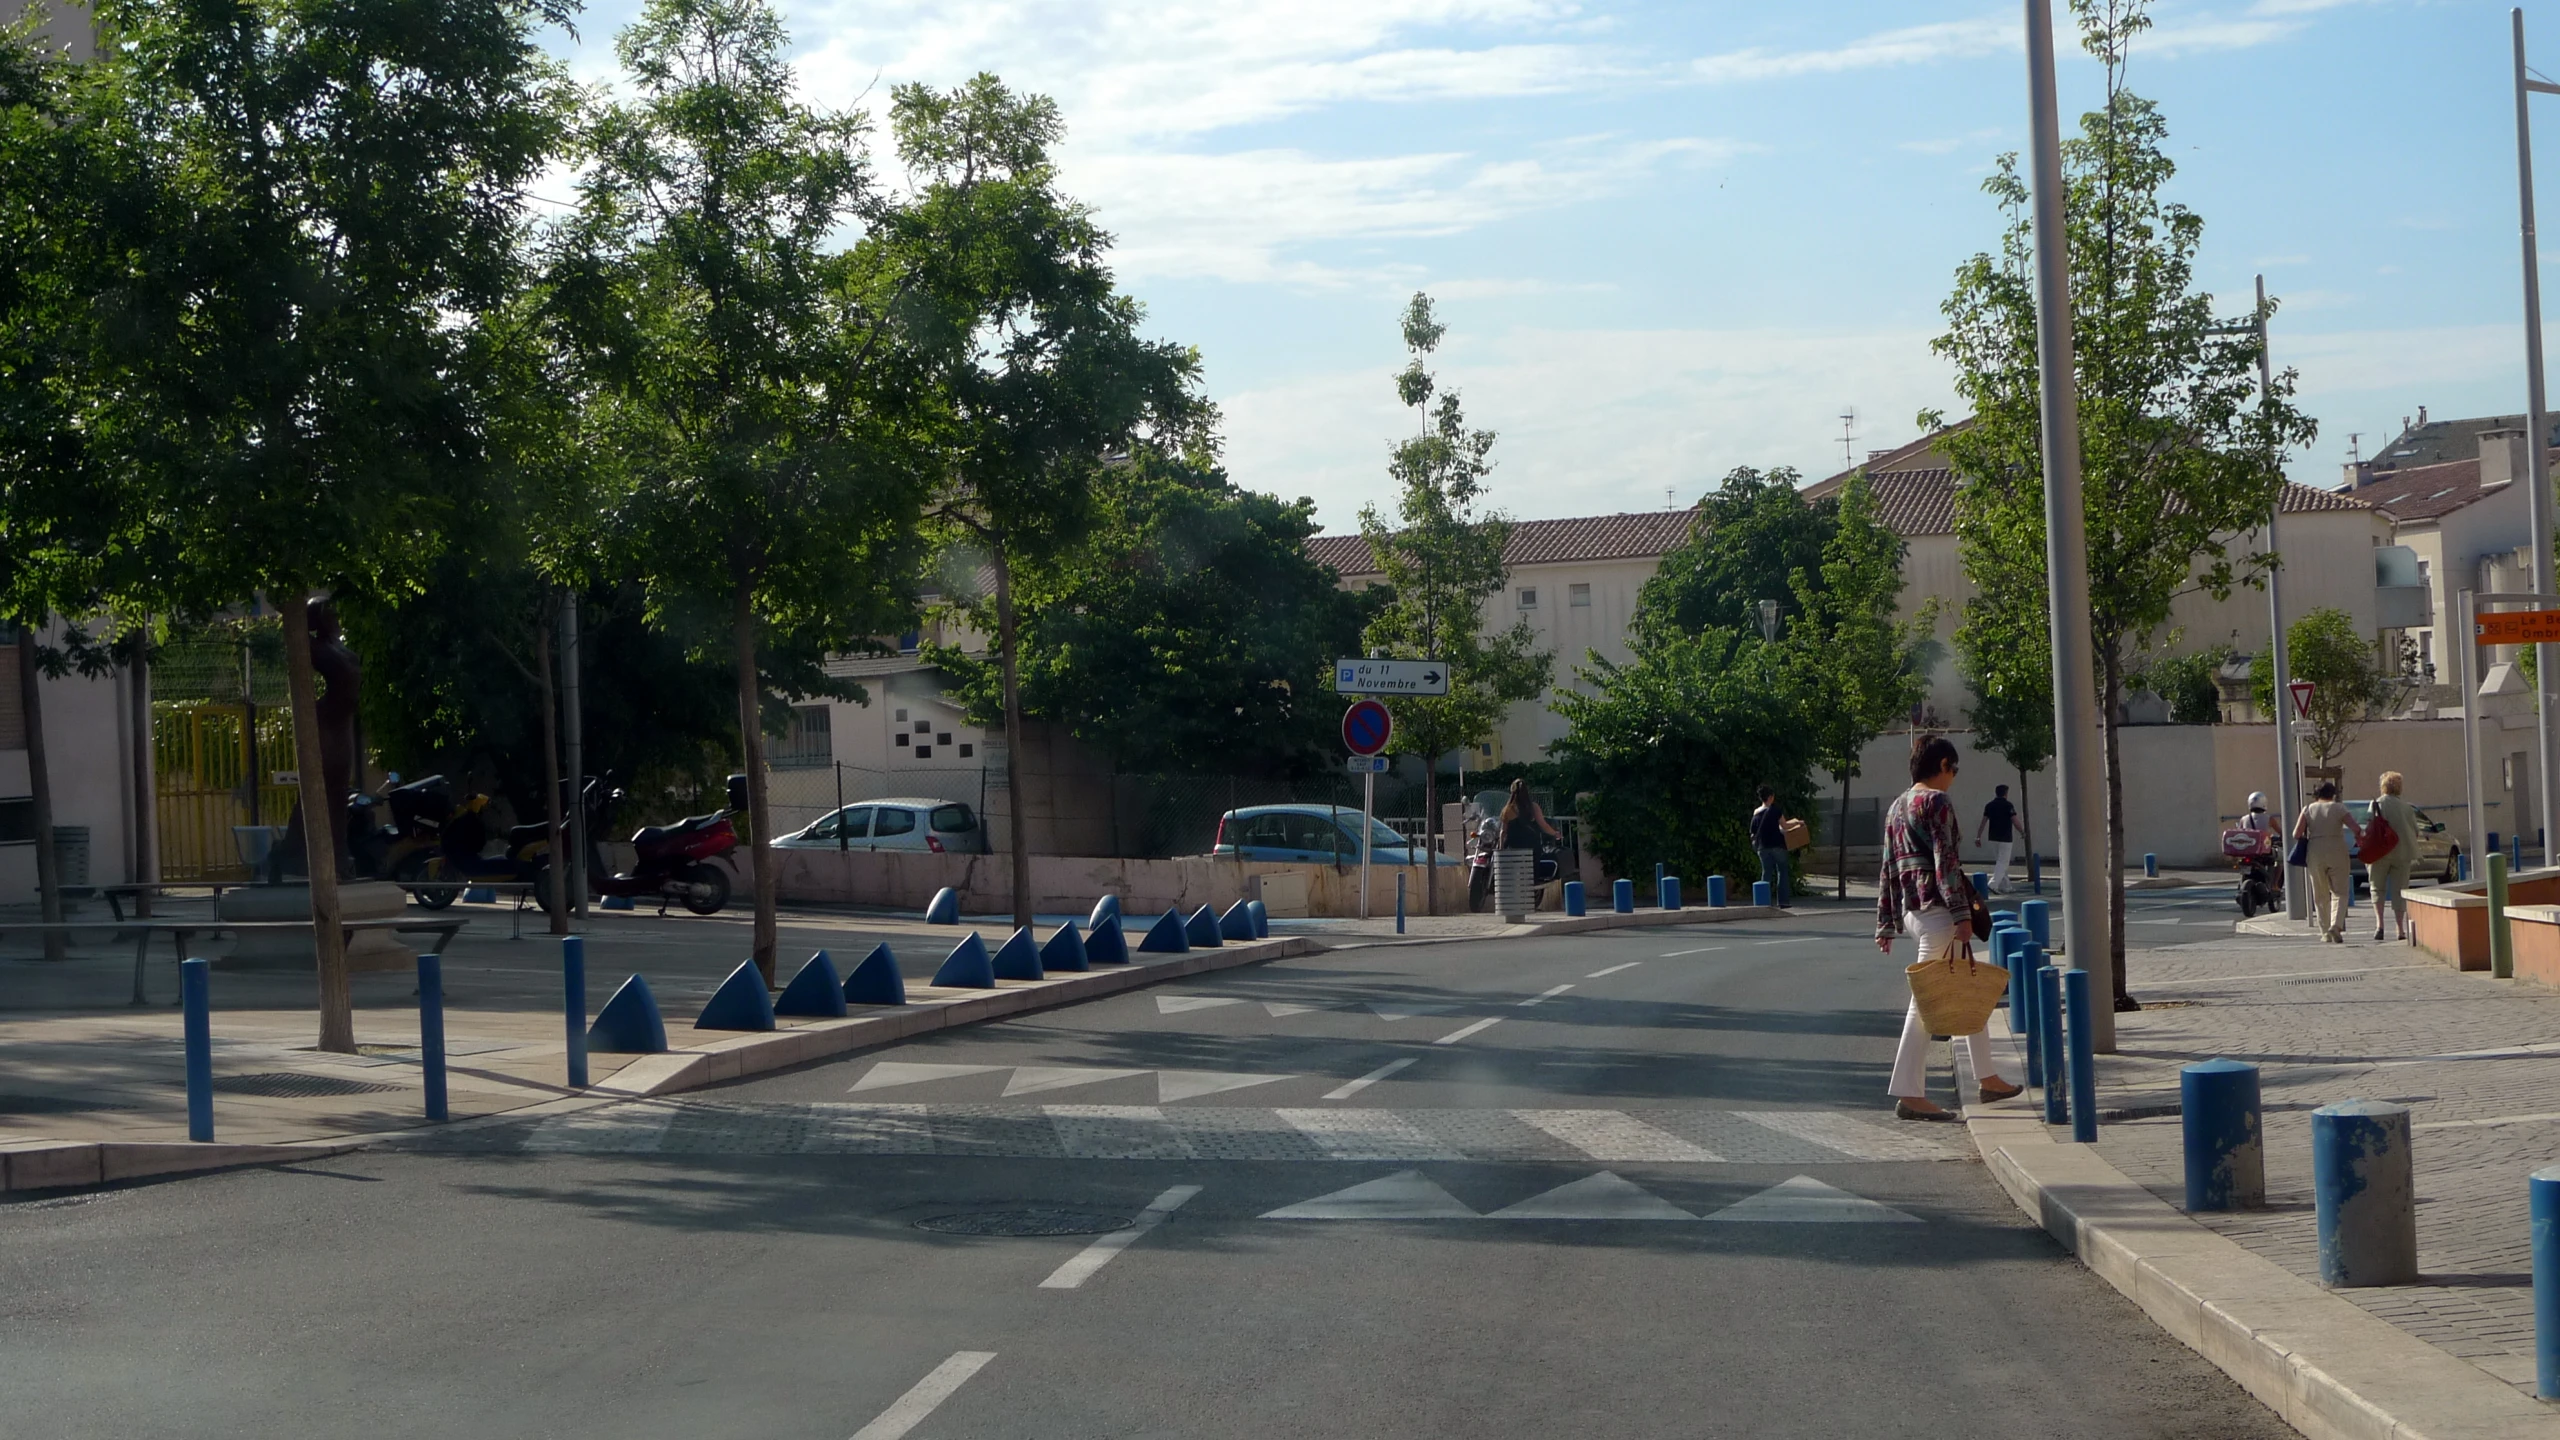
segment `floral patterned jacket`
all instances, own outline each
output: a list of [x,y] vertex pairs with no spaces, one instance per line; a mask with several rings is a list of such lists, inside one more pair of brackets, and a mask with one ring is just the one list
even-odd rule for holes
[[1880,872],[1877,937],[1887,941],[1901,933],[1906,915],[1933,907],[1950,908],[1969,899],[1970,893],[1961,865],[1961,832],[1953,804],[1943,792],[1916,785],[1891,804],[1884,821],[1884,848]]

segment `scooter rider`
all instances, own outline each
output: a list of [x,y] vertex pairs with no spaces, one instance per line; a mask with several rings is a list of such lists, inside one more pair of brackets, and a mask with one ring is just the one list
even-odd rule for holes
[[2248,813],[2238,821],[2239,828],[2258,833],[2266,833],[2272,828],[2266,806],[2266,798],[2263,792],[2252,792],[2248,797]]

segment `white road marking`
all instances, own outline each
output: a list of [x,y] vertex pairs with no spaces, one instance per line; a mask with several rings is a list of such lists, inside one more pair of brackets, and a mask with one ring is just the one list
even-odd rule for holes
[[1599,978],[1620,972],[1625,970],[1639,967],[1644,962],[1637,961],[1611,966],[1589,974],[1585,978]]
[[1502,1017],[1488,1017],[1472,1023],[1434,1041],[1434,1045],[1449,1045],[1485,1030],[1500,1022]]
[[1475,1219],[1478,1214],[1418,1172],[1408,1170],[1267,1212],[1260,1218],[1344,1220],[1383,1219]]
[[1173,1014],[1245,1003],[1241,998],[1201,996],[1157,996],[1156,1003],[1160,1014]]
[[1059,1142],[1061,1153],[1070,1158],[1124,1160],[1193,1158],[1194,1152],[1180,1133],[1167,1124],[1160,1108],[1147,1106],[1053,1105],[1042,1107]]
[[1147,1075],[1146,1070],[1073,1067],[1014,1066],[1012,1077],[1002,1093],[1003,1098],[1105,1081]]
[[1416,1063],[1416,1057],[1407,1057],[1389,1062],[1358,1078],[1348,1082],[1324,1094],[1321,1098],[1328,1101],[1348,1099],[1369,1086],[1391,1076]]
[[978,1371],[995,1358],[994,1352],[955,1352],[871,1422],[853,1435],[850,1440],[901,1440]]
[[1264,1007],[1271,1017],[1280,1018],[1298,1014],[1315,1012],[1329,1007],[1316,1005],[1279,1002],[1264,1002]]
[[1522,1109],[1510,1112],[1525,1123],[1580,1150],[1595,1160],[1618,1162],[1720,1163],[1726,1157],[1615,1110],[1544,1110]]
[[1334,1160],[1457,1160],[1465,1157],[1445,1141],[1425,1131],[1391,1111],[1374,1109],[1319,1110],[1279,1109],[1274,1112]]
[[1164,1070],[1157,1072],[1159,1104],[1168,1103],[1294,1078],[1288,1075],[1269,1075],[1181,1070]]
[[1202,1187],[1197,1185],[1177,1185],[1165,1191],[1137,1216],[1129,1227],[1100,1236],[1041,1282],[1039,1288],[1072,1290],[1080,1287],[1114,1257],[1167,1218],[1186,1201],[1199,1193]]
[[1567,983],[1552,987],[1538,995],[1518,1002],[1519,1008],[1532,1007],[1547,999],[1553,998],[1575,988],[1573,984]]
[[1809,937],[1761,940],[1754,943],[1765,946],[1798,943],[1809,943],[1818,939],[1841,937]]
[[1839,1111],[1735,1111],[1735,1118],[1865,1160],[1941,1160],[1954,1142],[1925,1138],[1920,1134],[1935,1127],[1905,1125],[1889,1129],[1890,1122],[1868,1122]]
[[1677,958],[1702,954],[1719,952],[1731,947],[1723,946],[1712,946],[1673,952],[1666,952],[1659,958]]
[[1804,1176],[1799,1175],[1704,1218],[1711,1222],[1856,1223],[1922,1223],[1917,1217]]
[[1695,1220],[1697,1216],[1608,1171],[1602,1171],[1489,1213],[1486,1218],[1524,1220]]
[[1397,1021],[1408,1018],[1449,1013],[1458,1008],[1455,1004],[1440,1005],[1388,1004],[1373,1002],[1368,1006],[1379,1018],[1390,1021]]
[[937,1064],[885,1061],[874,1066],[848,1093],[859,1093],[870,1090],[994,1072],[1008,1067],[992,1065]]

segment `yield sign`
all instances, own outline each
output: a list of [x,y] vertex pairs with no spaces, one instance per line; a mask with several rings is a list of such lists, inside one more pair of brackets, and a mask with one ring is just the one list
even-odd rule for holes
[[2316,686],[2315,682],[2304,680],[2297,680],[2289,683],[2287,687],[2291,695],[2297,719],[2309,719],[2311,702]]

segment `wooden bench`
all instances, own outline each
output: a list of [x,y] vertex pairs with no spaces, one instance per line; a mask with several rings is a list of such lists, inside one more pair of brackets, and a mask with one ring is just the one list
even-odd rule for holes
[[[0,920],[0,934],[69,934],[103,929],[136,933],[131,1006],[146,1005],[145,974],[150,940],[159,933],[172,936],[174,962],[184,962],[190,938],[200,935],[311,931],[311,920],[237,921],[204,919],[196,920],[137,920],[111,924],[23,922]],[[435,950],[443,951],[469,920],[465,917],[427,921],[400,919],[342,921],[342,930],[349,939],[359,931],[389,930],[396,934],[424,934],[436,936]]]

